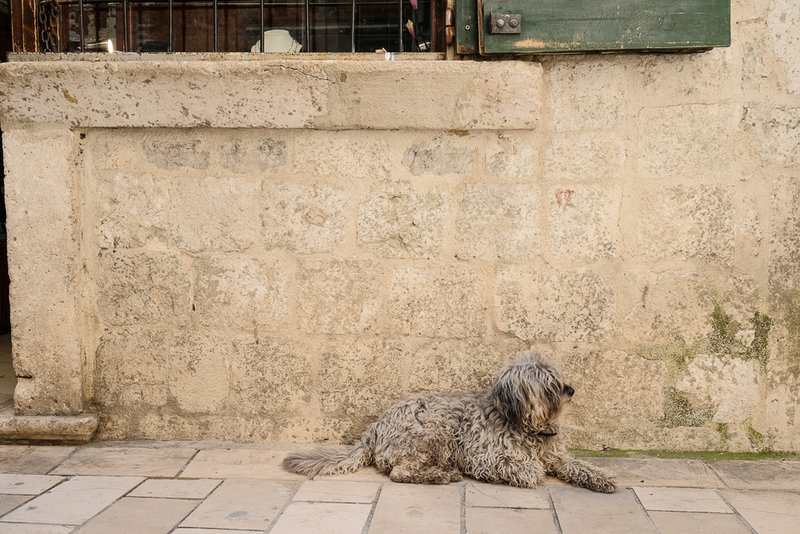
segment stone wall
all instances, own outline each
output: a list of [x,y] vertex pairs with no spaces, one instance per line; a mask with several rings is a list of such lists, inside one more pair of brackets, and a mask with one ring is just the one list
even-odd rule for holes
[[156,56],[19,60],[1,67],[0,104],[7,175],[14,354],[19,383],[14,401],[20,415],[98,413],[102,438],[217,439],[288,441],[350,441],[391,401],[417,391],[486,388],[495,369],[525,347],[545,351],[561,364],[578,393],[564,416],[568,443],[577,447],[761,450],[800,450],[800,172],[800,7],[788,0],[733,3],[733,47],[699,54],[547,57],[531,61],[414,61],[260,60],[238,55],[182,61]]

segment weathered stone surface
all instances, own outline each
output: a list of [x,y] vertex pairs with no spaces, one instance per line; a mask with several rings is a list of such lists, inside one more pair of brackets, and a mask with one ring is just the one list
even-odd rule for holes
[[390,331],[412,336],[462,338],[483,335],[486,330],[486,308],[482,296],[484,284],[484,277],[482,272],[473,267],[458,265],[447,265],[442,267],[412,266],[396,267],[391,274],[387,309],[388,313],[388,327]]
[[14,366],[18,379],[15,394],[15,407],[19,415],[66,415],[79,413],[83,410],[82,387],[82,359],[80,285],[80,238],[77,184],[77,175],[73,171],[78,135],[64,126],[21,129],[8,128],[3,126],[3,148],[5,171],[4,186],[7,230],[10,234],[7,244],[9,257],[8,274],[11,280],[10,296]]
[[385,293],[383,271],[379,264],[371,261],[345,260],[309,260],[302,263],[297,274],[299,293],[297,306],[300,329],[313,333],[338,334],[372,332],[377,329]]
[[626,194],[623,204],[631,207],[622,213],[621,230],[626,251],[633,257],[659,260],[676,259],[696,259],[712,264],[727,266],[732,260],[735,241],[733,222],[734,215],[730,191],[724,187],[704,186],[678,186],[665,188],[633,188]]
[[286,140],[277,135],[272,130],[254,131],[255,136],[246,130],[234,130],[226,135],[224,139],[220,139],[216,147],[221,167],[236,173],[245,174],[273,172],[287,164],[289,150]]
[[550,251],[559,255],[591,261],[618,256],[618,227],[620,204],[620,192],[615,189],[576,185],[569,188],[554,188],[549,190],[547,199],[549,207],[549,225],[550,229],[549,244]]
[[177,254],[169,252],[141,251],[133,252],[121,251],[115,252],[109,251],[99,254],[98,267],[109,275],[101,279],[98,291],[98,312],[103,323],[115,325],[146,324],[157,324],[169,321],[184,322],[190,312],[190,271],[188,260]]
[[790,167],[800,164],[800,119],[800,107],[769,107],[763,104],[749,104],[744,109],[745,115],[742,121],[749,131],[756,144],[759,153],[764,163]]
[[783,63],[785,69],[789,92],[794,93],[800,92],[800,46],[800,10],[795,2],[788,0],[777,0],[771,2],[767,18],[767,22],[770,32],[776,57]]
[[494,180],[513,180],[526,181],[539,179],[539,164],[538,160],[539,150],[537,146],[535,135],[529,132],[502,132],[489,137],[485,147],[486,169],[486,175]]
[[530,259],[538,255],[541,249],[540,218],[539,202],[540,198],[538,185],[468,185],[461,200],[459,217],[457,222],[458,236],[457,256],[461,259],[482,259],[486,260],[505,259]]
[[387,182],[374,187],[362,197],[358,212],[358,243],[363,248],[385,257],[410,258],[425,258],[434,257],[439,254],[444,236],[443,223],[450,204],[450,195],[446,193],[417,191],[407,182]]
[[349,217],[347,210],[349,195],[343,190],[333,187],[318,185],[309,186],[286,183],[265,183],[262,194],[263,201],[262,212],[264,243],[268,248],[280,248],[300,254],[323,252],[329,252],[341,244],[345,237],[345,225]]
[[439,176],[449,174],[455,174],[460,175],[465,173],[475,158],[475,153],[469,145],[463,142],[461,137],[454,136],[440,136],[431,140],[427,139],[414,142],[405,153],[401,162],[415,176],[431,174]]
[[295,139],[295,151],[298,156],[293,163],[297,173],[341,179],[351,178],[376,180],[389,177],[391,162],[391,152],[386,136],[367,131],[352,132],[348,131],[310,131]]
[[223,256],[201,256],[194,263],[194,298],[192,302],[193,316],[204,326],[217,327],[223,317],[228,328],[250,329],[255,326],[270,327],[286,323],[290,313],[290,275],[294,265],[282,259],[271,257],[258,259],[246,256],[232,255]]
[[207,169],[209,164],[209,153],[200,140],[191,139],[186,141],[166,140],[145,141],[143,148],[146,160],[160,169],[176,169],[186,167],[194,169]]
[[228,394],[231,386],[230,367],[232,357],[229,336],[205,330],[201,332],[179,332],[175,334],[169,354],[169,369],[168,374],[169,392],[176,402],[179,410],[191,413],[218,413],[224,411],[227,406]]
[[614,308],[614,295],[604,280],[594,273],[580,271],[550,272],[528,266],[504,266],[498,272],[494,288],[494,318],[497,328],[528,341],[594,341],[604,338],[612,327]]
[[728,178],[735,172],[734,138],[743,111],[740,105],[730,104],[714,104],[704,105],[692,104],[691,105],[649,108],[641,109],[637,118],[638,172],[645,177],[697,179],[701,177],[714,176]]
[[554,135],[548,146],[545,155],[544,177],[550,180],[571,181],[595,180],[605,178],[617,179],[623,175],[627,158],[627,151],[626,140],[617,135],[602,133],[591,132],[589,133],[565,134]]
[[609,446],[616,447],[622,442],[633,448],[647,445],[647,440],[635,435],[643,428],[660,426],[664,417],[663,390],[667,375],[667,368],[664,362],[648,360],[637,354],[615,350],[596,352],[591,349],[572,350],[563,365],[563,372],[576,392],[568,407],[565,415],[570,424],[580,428],[570,432],[570,439],[595,447]]
[[615,127],[626,119],[627,84],[626,79],[627,63],[618,57],[611,59],[586,56],[550,59],[545,62],[545,82],[548,89],[553,116],[552,121],[553,129],[557,131],[567,131]]
[[96,227],[97,245],[101,248],[130,248],[143,246],[152,241],[166,242],[167,238],[167,231],[169,219],[169,180],[147,174],[116,173],[97,181],[99,220]]
[[206,250],[240,251],[246,249],[258,240],[259,232],[258,210],[257,208],[259,183],[241,178],[201,177],[190,176],[170,180],[169,238],[181,248],[191,252],[198,252]]

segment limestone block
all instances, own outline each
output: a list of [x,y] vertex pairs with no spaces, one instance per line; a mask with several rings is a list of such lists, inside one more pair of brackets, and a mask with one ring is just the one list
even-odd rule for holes
[[439,136],[432,139],[417,140],[407,149],[401,162],[414,176],[427,175],[435,175],[440,176],[450,174],[463,175],[476,158],[475,150],[470,146],[467,139],[457,136]]
[[623,201],[624,207],[621,220],[621,230],[626,251],[632,257],[664,260],[669,259],[697,259],[708,263],[726,266],[731,263],[735,244],[734,223],[734,211],[730,189],[716,186],[676,186],[661,188],[631,188]]
[[452,340],[434,340],[414,349],[409,361],[408,376],[408,388],[411,393],[434,392],[484,391],[491,388],[494,376],[504,364],[516,358],[521,351],[527,348],[524,342],[518,339],[501,339],[494,341],[474,339]]
[[547,271],[536,267],[524,265],[511,265],[500,268],[494,285],[494,320],[498,329],[528,341],[595,341],[603,339],[612,329],[615,303],[614,294],[603,279],[594,273],[582,271]]
[[755,142],[762,161],[766,163],[789,167],[800,165],[800,130],[797,126],[800,121],[800,107],[769,107],[762,105],[752,104],[746,106],[743,121]]
[[287,322],[289,315],[289,292],[293,265],[286,260],[275,258],[255,258],[237,255],[201,256],[195,261],[194,299],[192,303],[193,315],[200,324],[209,327],[219,326],[221,320],[230,328],[252,329],[254,327],[273,327]]
[[259,184],[242,178],[188,176],[170,180],[169,238],[182,249],[192,252],[199,252],[208,250],[241,251],[246,249],[256,242],[259,236],[258,199]]
[[705,277],[695,273],[673,272],[656,273],[644,271],[638,272],[626,272],[618,291],[619,324],[625,325],[621,332],[625,339],[638,342],[669,344],[676,340],[681,340],[683,344],[663,348],[666,352],[677,354],[685,350],[687,346],[704,342],[710,333],[710,315],[713,309],[714,291]]
[[225,137],[219,140],[216,149],[222,168],[240,174],[252,174],[268,172],[274,172],[287,164],[289,151],[286,140],[276,135],[274,131],[268,130],[234,130],[225,132]]
[[547,199],[549,207],[549,225],[550,229],[549,244],[550,251],[555,254],[590,261],[618,256],[618,227],[620,204],[620,192],[615,188],[576,185],[569,188],[553,188],[549,190]]
[[160,169],[176,169],[186,167],[202,170],[208,168],[209,162],[209,151],[200,139],[180,140],[174,139],[145,139],[143,149],[146,160]]
[[627,60],[618,56],[611,59],[586,56],[579,57],[560,57],[547,60],[544,65],[545,81],[550,99],[550,106],[553,113],[552,126],[555,131],[567,131],[608,128],[618,125],[626,119],[627,85]]
[[168,377],[169,391],[181,411],[191,413],[215,413],[226,409],[230,384],[230,361],[232,352],[229,331],[218,333],[208,330],[198,332],[184,331],[175,332],[172,346],[169,351],[169,366]]
[[365,428],[393,403],[407,395],[404,382],[408,363],[410,357],[408,343],[388,338],[362,338],[334,337],[322,346],[322,363],[320,373],[319,394],[323,413],[328,417],[347,421],[352,426],[347,432],[345,441],[357,440]]
[[589,431],[612,432],[622,430],[630,432],[647,431],[662,424],[664,415],[663,392],[667,378],[667,368],[664,362],[647,360],[633,353],[616,350],[597,351],[581,348],[569,352],[563,363],[563,372],[568,384],[577,391],[566,409],[573,424],[578,424]]
[[443,224],[451,202],[451,197],[448,193],[416,191],[408,182],[386,182],[375,186],[362,196],[358,212],[358,243],[362,248],[373,251],[380,256],[403,258],[431,258],[439,254],[444,236]]
[[785,66],[789,92],[794,93],[800,92],[800,8],[797,3],[791,0],[776,0],[771,3],[767,18],[767,23],[770,30],[775,55]]
[[315,260],[305,260],[300,266],[297,277],[299,295],[297,305],[300,329],[307,332],[333,334],[373,332],[377,329],[385,293],[385,288],[382,267],[375,262],[364,260]]
[[457,224],[458,243],[457,248],[457,256],[462,259],[532,259],[540,253],[541,247],[540,195],[538,185],[483,185],[471,184],[466,187],[461,203]]
[[98,281],[98,313],[102,322],[113,325],[159,324],[169,321],[185,322],[190,312],[190,269],[185,259],[172,252],[146,251],[133,252],[123,251],[101,252],[99,256],[98,269],[106,275]]
[[741,106],[736,104],[689,105],[649,108],[642,109],[638,114],[636,137],[638,152],[638,173],[644,177],[661,178],[690,178],[714,176],[727,179],[735,170],[733,163],[736,159],[734,147],[741,149],[734,140],[742,114]]
[[463,338],[481,336],[486,332],[485,306],[483,297],[484,287],[484,277],[482,272],[472,266],[459,265],[425,266],[409,265],[396,267],[391,274],[387,310],[389,331],[406,335],[430,337]]
[[226,334],[226,350],[231,363],[230,404],[235,413],[243,415],[254,415],[270,417],[273,423],[280,424],[297,417],[308,416],[309,394],[311,390],[311,365],[313,352],[302,340],[293,338],[265,337],[253,338],[249,336]]
[[143,152],[144,143],[141,137],[143,133],[139,130],[125,131],[127,130],[98,128],[86,130],[84,145],[86,153],[91,156],[87,159],[96,171],[116,171],[134,174],[139,172],[152,170],[151,166],[146,159]]
[[307,131],[295,139],[295,151],[297,155],[294,164],[297,173],[338,179],[349,178],[377,180],[387,178],[390,171],[390,147],[385,132],[378,133],[371,131]]
[[5,195],[9,277],[11,281],[10,298],[15,373],[19,378],[15,393],[15,407],[19,415],[66,415],[79,413],[83,410],[82,387],[82,343],[79,294],[82,290],[80,279],[80,238],[78,198],[74,161],[79,135],[64,126],[47,126],[22,129],[11,128],[3,124],[3,148],[5,171]]
[[526,181],[538,179],[539,175],[538,157],[539,153],[533,134],[529,132],[502,132],[488,136],[485,149],[486,168],[485,175],[493,180],[500,180],[505,179],[517,181]]
[[773,302],[781,304],[782,309],[793,300],[792,294],[800,291],[800,227],[800,184],[794,176],[782,176],[773,184],[770,202],[770,225],[771,229],[770,244],[769,280],[772,292]]
[[265,183],[262,192],[262,215],[264,242],[268,248],[282,248],[295,253],[304,254],[320,252],[331,252],[345,240],[346,225],[349,215],[347,210],[350,197],[349,193],[341,189],[319,185],[300,185],[285,183]]
[[545,155],[544,175],[546,179],[563,181],[592,180],[607,178],[618,179],[623,175],[627,158],[627,141],[618,135],[590,132],[573,134],[557,134],[553,136],[547,149]]
[[734,358],[726,354],[703,354],[691,359],[687,364],[686,371],[679,376],[675,387],[677,392],[685,396],[694,405],[713,413],[712,421],[719,423],[738,423],[750,419],[754,410],[760,401],[760,392],[758,362],[754,360],[745,360]]
[[97,241],[98,246],[103,249],[114,248],[132,248],[146,245],[151,240],[165,242],[169,218],[169,181],[149,174],[131,173],[116,173],[110,176],[103,176],[97,183],[97,199],[99,220],[96,227]]
[[96,401],[101,405],[101,412],[116,413],[120,412],[141,414],[150,410],[166,406],[169,399],[168,377],[172,342],[172,336],[168,329],[152,328],[126,327],[107,331],[100,339],[96,354]]

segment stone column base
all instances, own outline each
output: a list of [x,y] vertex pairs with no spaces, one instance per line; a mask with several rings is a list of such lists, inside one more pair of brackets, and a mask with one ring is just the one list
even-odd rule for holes
[[6,408],[0,412],[0,441],[43,441],[66,442],[72,443],[89,441],[97,430],[99,419],[95,414],[84,414],[72,416],[22,416],[14,414],[13,408]]

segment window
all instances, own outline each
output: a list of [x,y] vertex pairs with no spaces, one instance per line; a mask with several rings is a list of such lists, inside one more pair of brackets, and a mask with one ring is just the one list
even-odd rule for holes
[[39,4],[39,22],[42,28],[43,51],[96,51],[121,50],[139,52],[261,52],[262,42],[266,52],[423,52],[443,49],[443,42],[435,30],[438,0],[109,0],[47,0]]

